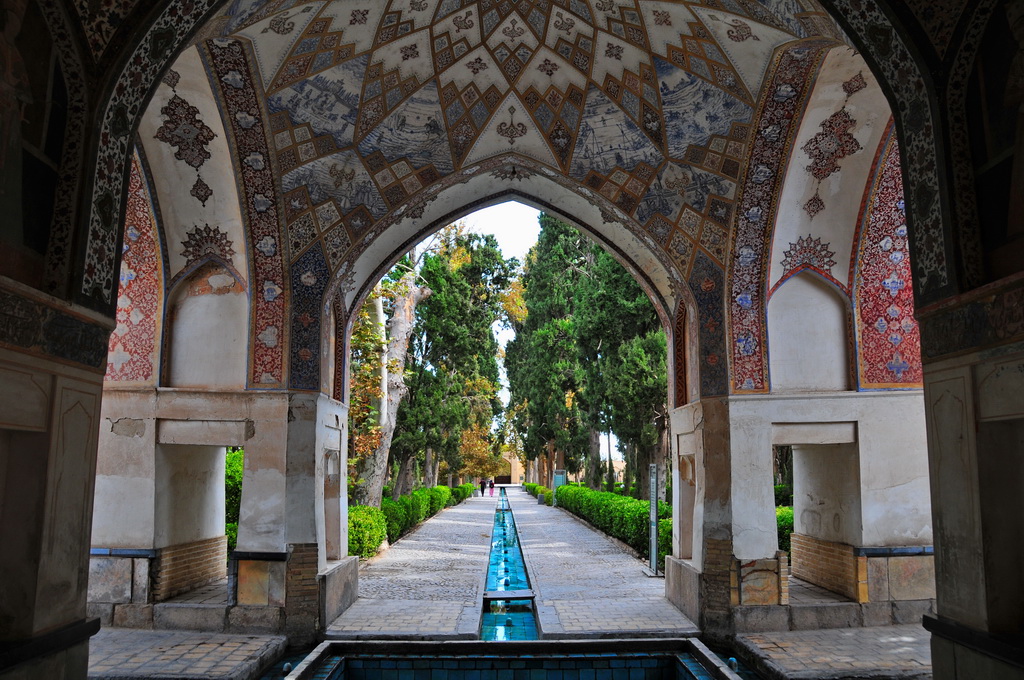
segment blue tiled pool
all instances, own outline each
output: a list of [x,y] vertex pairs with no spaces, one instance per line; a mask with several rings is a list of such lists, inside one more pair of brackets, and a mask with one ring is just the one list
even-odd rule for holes
[[560,656],[523,656],[415,657],[368,656],[336,657],[322,667],[320,672],[303,677],[313,680],[586,680],[713,680],[717,677],[707,670],[691,654],[607,654]]
[[[504,488],[502,488],[498,506],[495,513],[485,590],[490,594],[514,591],[520,594],[530,593],[530,582],[519,542],[514,519]],[[539,637],[533,604],[530,599],[484,599],[481,621],[480,639],[492,641],[535,640]]]

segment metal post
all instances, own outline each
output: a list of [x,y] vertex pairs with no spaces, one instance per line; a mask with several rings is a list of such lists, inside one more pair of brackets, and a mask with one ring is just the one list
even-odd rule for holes
[[656,464],[649,464],[650,504],[650,527],[649,531],[650,541],[650,565],[651,571],[657,574],[659,570],[657,562],[658,548],[658,473]]

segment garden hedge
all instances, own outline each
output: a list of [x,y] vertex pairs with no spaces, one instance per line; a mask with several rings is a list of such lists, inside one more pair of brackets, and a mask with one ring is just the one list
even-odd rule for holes
[[349,506],[349,554],[366,558],[374,556],[386,537],[389,542],[393,542],[428,517],[434,515],[446,506],[453,505],[471,496],[476,487],[473,483],[466,483],[452,489],[444,485],[414,490],[410,495],[404,495],[395,500],[385,496],[382,500],[380,509],[364,506]]
[[794,527],[794,516],[792,507],[781,506],[776,508],[778,538],[779,550],[789,553],[790,549],[790,535],[793,531]]
[[381,509],[367,506],[350,506],[349,511],[349,528],[348,551],[350,555],[357,555],[364,558],[372,557],[377,553],[387,534],[387,521],[384,513]]
[[[649,550],[649,502],[610,492],[592,490],[584,487],[562,486],[557,491],[557,500],[559,506],[580,517],[607,534],[621,540],[641,554],[647,554]],[[671,505],[660,501],[658,505],[659,529],[659,566],[663,559],[663,555],[671,552]]]

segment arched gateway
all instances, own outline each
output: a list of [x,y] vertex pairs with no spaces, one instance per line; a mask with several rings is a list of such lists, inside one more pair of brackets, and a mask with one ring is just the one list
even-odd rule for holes
[[[975,56],[992,4],[933,9],[873,2],[573,0],[432,0],[122,4],[106,7],[25,1],[6,9],[2,204],[12,218],[3,231],[2,424],[4,579],[14,586],[0,597],[0,640],[21,641],[22,657],[84,675],[86,581],[91,580],[90,610],[118,624],[160,625],[165,599],[224,574],[224,535],[207,510],[216,507],[222,447],[244,445],[247,453],[237,551],[232,562],[227,629],[284,630],[297,639],[313,638],[351,600],[355,563],[345,556],[345,497],[333,480],[345,467],[347,321],[373,283],[419,238],[477,207],[516,197],[572,221],[616,254],[651,296],[669,331],[675,526],[667,596],[705,629],[723,632],[801,625],[788,614],[788,572],[849,597],[865,626],[935,614],[936,677],[958,677],[952,653],[1007,659],[999,635],[1020,629],[1022,592],[1013,577],[1021,529],[1019,442],[1020,265],[1013,219],[1003,228],[975,200],[974,177],[1015,151],[1015,137],[996,125],[1000,103],[970,104],[969,89],[1016,78],[979,69]],[[793,446],[797,499],[792,564],[778,550],[771,483],[772,446]],[[1019,179],[1004,167],[1005,187],[985,198],[1007,204]],[[988,36],[990,44],[1017,47],[1006,30]]]

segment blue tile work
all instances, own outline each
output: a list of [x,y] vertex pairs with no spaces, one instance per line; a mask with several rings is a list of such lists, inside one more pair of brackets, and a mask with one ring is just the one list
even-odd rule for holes
[[328,659],[325,665],[334,669],[327,675],[316,674],[317,680],[712,680],[714,676],[689,654],[639,653],[625,655],[611,653],[549,656],[522,655],[517,657],[491,656],[428,657],[422,656],[356,656],[345,658],[342,667],[335,666],[339,657]]
[[330,279],[330,272],[320,243],[316,243],[292,265],[292,303],[290,385],[294,389],[316,390],[320,389],[320,339],[321,307],[324,294]]
[[[513,515],[504,488],[502,488],[498,508],[495,513],[492,540],[485,591],[513,591],[530,589],[530,583],[519,543]],[[536,619],[532,604],[529,600],[500,600],[484,603],[480,635],[482,640],[505,641],[538,639]]]
[[700,310],[698,334],[700,342],[700,357],[699,372],[702,398],[728,394],[727,356],[725,349],[725,330],[723,308],[724,282],[724,272],[702,251],[697,252],[688,283]]

